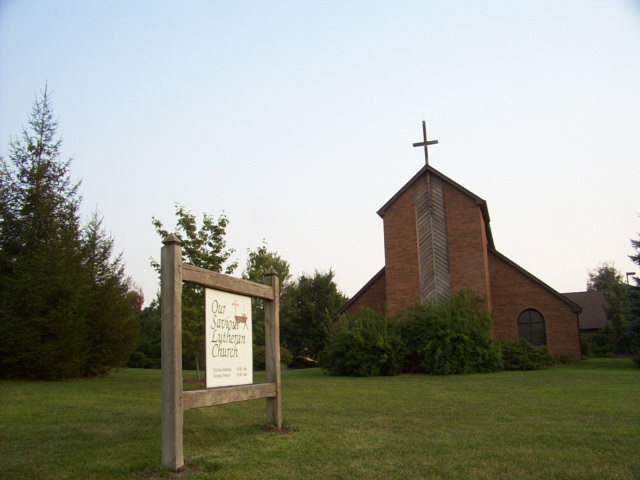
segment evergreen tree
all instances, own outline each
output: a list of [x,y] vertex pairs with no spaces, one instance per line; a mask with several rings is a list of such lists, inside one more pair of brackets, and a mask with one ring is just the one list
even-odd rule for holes
[[84,229],[82,245],[86,271],[89,281],[86,295],[87,313],[87,357],[84,372],[85,376],[105,375],[113,368],[124,366],[138,342],[139,331],[138,316],[143,298],[125,272],[121,254],[114,257],[114,239],[106,233],[102,224],[103,220],[97,212],[92,215]]
[[70,160],[63,161],[60,154],[61,140],[56,136],[58,124],[53,115],[49,93],[46,88],[41,96],[36,99],[29,120],[20,137],[10,141],[8,159],[0,159],[0,376],[53,379],[107,374],[112,368],[123,365],[136,341],[135,309],[140,309],[142,298],[125,275],[120,256],[112,260],[113,240],[104,233],[101,220],[94,214],[83,233],[79,216],[80,201],[79,184],[70,180]]
[[[635,254],[631,255],[629,255],[629,257],[634,263],[640,267],[640,234],[638,234],[638,238],[636,239],[631,239],[630,241],[631,245],[635,251]],[[640,285],[640,275],[637,277],[635,277],[635,281],[637,285]]]
[[69,169],[71,160],[63,161],[60,157],[61,140],[56,138],[57,122],[53,116],[49,93],[46,89],[35,102],[28,122],[29,128],[24,128],[20,138],[11,141],[7,160],[1,158],[0,211],[0,286],[2,290],[0,308],[3,318],[0,328],[0,375],[16,377],[65,378],[81,375],[88,351],[85,343],[86,329],[86,305],[84,299],[86,290],[81,249],[78,184],[71,183]]
[[[628,333],[630,344],[635,354],[640,355],[640,286],[630,286],[627,295],[627,305],[626,316],[629,324]],[[638,361],[640,362],[640,357],[638,357]]]
[[[633,278],[636,285],[628,288],[627,298],[628,306],[626,314],[629,325],[629,330],[628,334],[630,338],[631,345],[637,356],[635,360],[638,365],[640,365],[640,275]],[[636,253],[628,257],[640,268],[640,236],[636,239],[631,239],[631,245]]]

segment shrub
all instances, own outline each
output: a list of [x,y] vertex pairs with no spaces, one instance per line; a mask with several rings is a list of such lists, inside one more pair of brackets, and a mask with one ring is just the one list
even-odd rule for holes
[[553,357],[546,346],[540,347],[536,347],[526,340],[527,339],[498,339],[495,341],[501,352],[504,370],[536,370],[552,366],[555,362]]
[[466,292],[459,292],[451,297],[450,301],[440,304],[431,303],[420,305],[406,315],[401,325],[401,334],[407,350],[404,366],[406,372],[441,375],[499,371],[501,365],[500,354],[494,344],[492,334],[492,319],[490,314],[478,299],[473,298]]
[[289,366],[292,363],[293,359],[293,354],[286,348],[281,346],[280,351],[280,355],[281,365],[285,367]]
[[403,360],[403,347],[399,332],[398,323],[381,313],[368,309],[363,309],[362,313],[355,317],[346,317],[341,320],[339,327],[330,334],[327,346],[321,354],[321,364],[331,375],[370,376],[378,376],[395,375],[400,373]]
[[574,365],[578,363],[578,359],[573,356],[564,354],[559,354],[561,355],[555,355],[553,356],[555,365],[556,364],[565,365]]
[[[266,368],[266,346],[259,346],[253,348],[253,366],[254,370],[259,371],[264,371]],[[286,367],[293,361],[293,356],[287,348],[280,346],[280,362],[282,367]]]
[[599,333],[595,333],[593,334],[581,334],[580,337],[582,356],[589,358],[605,358],[613,356],[613,344],[611,338],[607,335]]

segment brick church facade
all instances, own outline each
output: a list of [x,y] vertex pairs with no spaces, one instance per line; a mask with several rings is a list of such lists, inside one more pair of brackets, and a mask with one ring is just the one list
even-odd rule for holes
[[494,316],[493,334],[497,338],[526,338],[536,345],[547,345],[553,354],[566,354],[580,359],[580,350],[578,317],[581,307],[553,289],[496,250],[491,232],[489,214],[486,202],[430,166],[428,163],[377,212],[383,220],[385,257],[385,265],[338,313],[356,315],[362,306],[384,311],[391,317],[399,314],[409,307],[428,301],[442,301],[459,290],[467,290],[484,300]]

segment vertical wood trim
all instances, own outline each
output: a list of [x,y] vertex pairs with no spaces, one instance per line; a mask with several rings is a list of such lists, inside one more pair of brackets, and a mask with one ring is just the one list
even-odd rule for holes
[[267,423],[273,425],[278,429],[282,428],[283,421],[282,414],[281,377],[280,344],[279,311],[280,307],[279,302],[279,279],[277,274],[272,267],[265,275],[265,283],[273,288],[273,300],[265,300],[265,347],[266,379],[267,383],[274,383],[276,389],[275,396],[266,400],[267,416]]
[[161,380],[162,418],[161,422],[162,440],[161,465],[176,472],[184,466],[183,447],[183,414],[182,395],[183,389],[182,366],[182,320],[181,316],[182,300],[182,252],[181,243],[175,234],[170,234],[163,241],[164,246],[161,250],[161,367],[162,375]]
[[432,176],[427,172],[424,178],[417,184],[416,195],[416,222],[420,280],[420,296],[422,302],[429,301],[439,302],[447,299],[451,294],[451,283],[449,267],[448,246],[443,188],[442,182],[437,178]]

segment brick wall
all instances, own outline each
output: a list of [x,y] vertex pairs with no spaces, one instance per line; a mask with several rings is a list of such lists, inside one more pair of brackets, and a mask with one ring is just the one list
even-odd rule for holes
[[573,312],[572,306],[539,284],[530,277],[514,267],[493,253],[489,251],[489,261],[491,280],[494,321],[494,338],[518,338],[518,316],[525,310],[531,308],[539,311],[544,316],[547,344],[552,354],[565,354],[580,358],[580,347],[577,314]]
[[391,206],[385,211],[383,219],[384,224],[385,268],[387,300],[387,314],[393,316],[401,312],[408,307],[416,305],[420,302],[420,288],[416,226],[415,199],[415,185],[412,185],[399,196]]
[[373,280],[373,282],[364,290],[357,295],[348,307],[345,312],[348,315],[357,315],[360,311],[362,307],[367,307],[376,310],[384,312],[386,308],[386,281],[385,274],[384,272]]
[[445,183],[445,201],[451,282],[454,292],[462,290],[470,290],[487,302],[488,309],[492,307],[490,291],[490,280],[487,253],[487,241],[484,221],[480,207],[473,198],[449,184]]
[[[545,319],[547,343],[552,353],[580,357],[580,350],[577,315],[573,311],[573,307],[507,259],[489,249],[482,210],[474,198],[449,183],[444,182],[444,195],[451,282],[454,291],[471,290],[487,302],[487,307],[495,313],[494,336],[498,338],[518,338],[517,319],[521,312],[529,308],[539,310]],[[364,305],[374,308],[384,306],[385,296],[387,314],[393,316],[420,302],[420,285],[416,217],[416,182],[405,189],[384,212],[385,270],[349,307],[348,313],[355,314]]]

